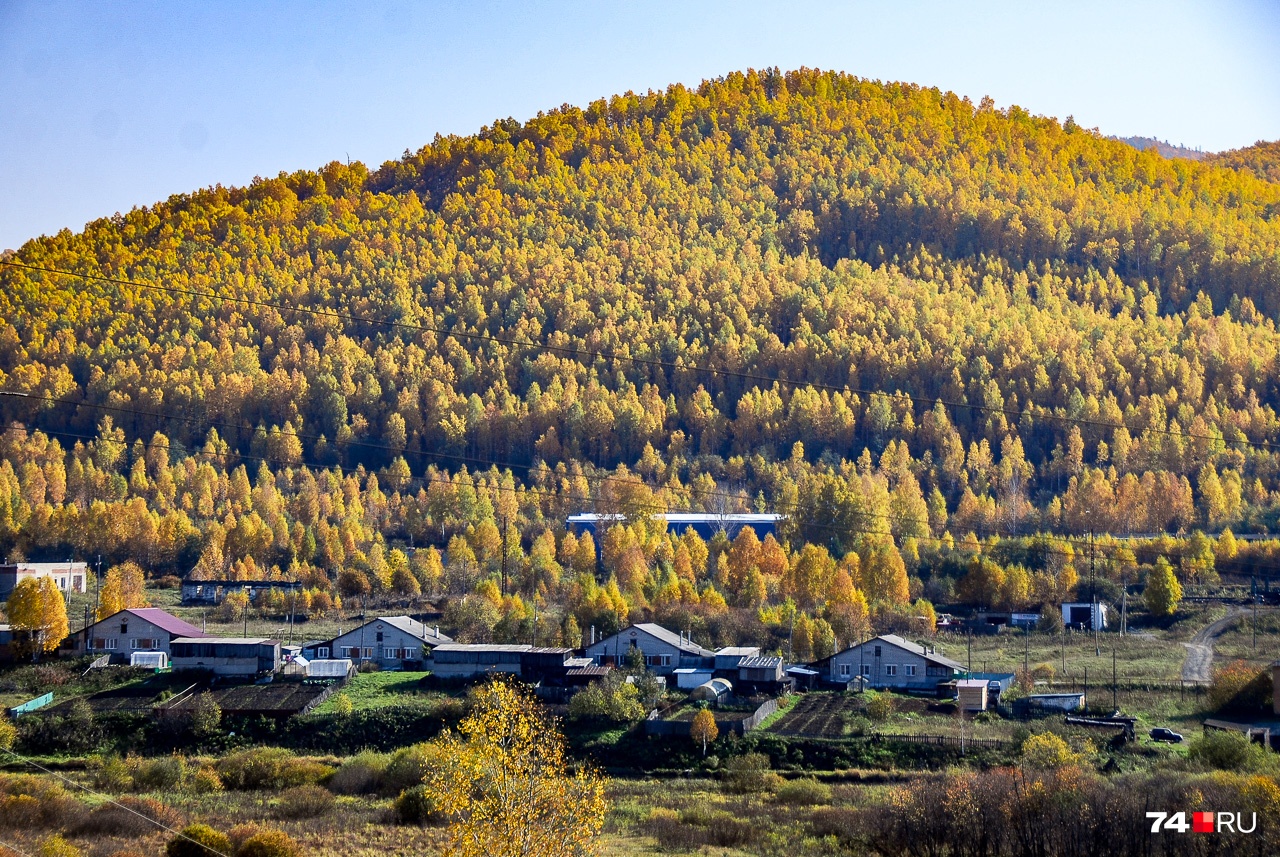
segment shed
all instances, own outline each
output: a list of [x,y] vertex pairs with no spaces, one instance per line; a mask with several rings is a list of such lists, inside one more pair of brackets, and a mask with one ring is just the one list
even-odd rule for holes
[[743,660],[757,657],[761,654],[759,647],[743,646],[724,647],[715,652],[715,670],[720,671],[729,671],[736,670]]
[[707,670],[691,668],[681,668],[674,671],[677,689],[691,690],[709,681],[713,678],[712,670]]
[[988,702],[988,681],[981,679],[961,679],[956,682],[959,708],[963,711],[986,711]]
[[345,678],[353,672],[353,662],[349,659],[313,659],[308,662],[307,675],[311,678],[329,678],[338,679]]
[[169,668],[169,664],[168,653],[161,651],[136,651],[131,654],[130,662],[130,666],[157,670]]
[[701,684],[692,691],[689,698],[695,700],[718,701],[732,694],[732,683],[725,679],[717,678]]

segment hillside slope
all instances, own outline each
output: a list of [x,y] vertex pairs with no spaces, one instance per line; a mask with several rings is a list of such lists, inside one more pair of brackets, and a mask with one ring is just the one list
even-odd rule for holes
[[[625,465],[647,484],[646,501],[673,508],[772,507],[825,519],[839,503],[864,504],[841,526],[910,534],[1018,531],[1040,526],[1121,531],[1266,526],[1275,521],[1277,426],[1280,290],[1280,186],[1243,171],[1166,158],[1013,108],[1002,112],[938,90],[802,71],[736,74],[692,88],[618,97],[437,141],[373,172],[357,163],[196,192],[23,245],[14,262],[162,286],[169,291],[6,267],[0,270],[0,388],[97,406],[4,398],[3,416],[44,432],[39,438],[7,435],[0,496],[0,540],[30,552],[114,539],[122,556],[138,540],[167,539],[154,564],[180,568],[217,542],[224,567],[244,555],[264,564],[314,563],[331,571],[389,538],[441,543],[478,521],[511,514],[527,534],[568,511],[620,502],[617,485],[595,477]],[[510,467],[492,501],[459,500],[456,472]],[[299,463],[366,469],[318,490]],[[271,498],[244,497],[234,467],[244,461]],[[234,537],[250,510],[263,526]]]

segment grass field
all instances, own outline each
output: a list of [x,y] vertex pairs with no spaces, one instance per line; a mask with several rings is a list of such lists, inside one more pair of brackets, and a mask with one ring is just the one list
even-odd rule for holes
[[[429,691],[421,689],[421,680],[430,673],[424,672],[387,671],[387,672],[358,673],[341,691],[351,700],[353,710],[363,710],[377,708],[392,704],[402,704],[418,702],[432,702],[447,698],[448,694],[438,691]],[[335,709],[334,697],[332,696],[314,710],[317,714],[333,713]]]

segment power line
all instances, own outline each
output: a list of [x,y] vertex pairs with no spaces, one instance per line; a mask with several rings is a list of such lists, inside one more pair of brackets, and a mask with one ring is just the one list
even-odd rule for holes
[[[427,332],[444,336],[562,354],[588,365],[584,358],[620,361],[676,372],[694,372],[771,385],[775,384],[795,388],[810,388],[830,392],[909,399],[913,404],[940,405],[946,408],[971,410],[1004,416],[1017,425],[1024,417],[1099,428],[1124,429],[1135,433],[1138,429],[1123,422],[1112,422],[1056,414],[1046,408],[1038,412],[1026,409],[1016,411],[1005,408],[910,394],[837,385],[814,381],[800,381],[693,363],[685,364],[635,356],[602,349],[582,349],[489,334],[451,330],[444,327],[365,317],[331,310],[233,296],[100,275],[86,274],[0,259],[0,264],[20,269],[188,296],[223,301],[279,311],[309,314],[354,323],[417,332]],[[1141,430],[1177,437],[1268,449],[1280,448],[1280,443],[1263,440],[1253,441],[1248,438],[1228,440],[1225,436],[1150,428]]]
[[32,759],[19,754],[8,749],[3,750],[12,757],[51,776],[136,816],[175,836],[202,846],[209,851],[219,857],[231,857],[207,844],[194,839],[181,831],[167,825],[118,801],[109,795],[90,788],[36,762]]

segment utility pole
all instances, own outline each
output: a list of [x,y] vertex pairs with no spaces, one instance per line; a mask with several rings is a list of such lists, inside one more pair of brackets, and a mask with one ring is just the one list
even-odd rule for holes
[[95,603],[94,608],[96,616],[100,610],[101,571],[102,558],[100,553],[97,558],[95,577]]
[[1024,677],[1028,682],[1030,681],[1029,662],[1029,640],[1031,631],[1030,627],[1024,628]]
[[968,672],[972,673],[972,628],[967,629],[968,665]]
[[1091,608],[1091,625],[1093,629],[1095,641],[1095,657],[1100,655],[1098,603],[1096,588],[1094,551],[1094,532],[1092,527],[1089,532],[1090,566]]
[[1251,594],[1253,618],[1252,619],[1252,650],[1256,652],[1257,632],[1257,606],[1256,571],[1251,577]]
[[1122,566],[1122,594],[1121,617],[1120,636],[1125,636],[1127,632],[1127,569]]
[[508,578],[507,573],[507,537],[508,527],[506,515],[502,516],[501,539],[501,593],[504,598],[507,593]]
[[1116,648],[1113,643],[1113,710],[1118,711],[1118,697],[1117,674]]

